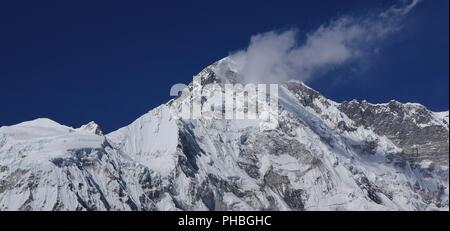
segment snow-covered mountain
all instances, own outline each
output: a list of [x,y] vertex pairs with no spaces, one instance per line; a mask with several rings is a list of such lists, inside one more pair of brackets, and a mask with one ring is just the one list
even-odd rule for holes
[[[374,104],[354,101],[339,103],[332,101],[300,82],[287,82],[279,87],[278,123],[266,130],[267,120],[182,119],[179,115],[182,103],[193,95],[188,92],[152,110],[124,128],[105,135],[94,122],[76,129],[62,125],[48,119],[40,119],[0,128],[0,210],[449,210],[448,160],[449,154],[449,112],[432,112],[419,104],[392,102],[385,104]],[[242,77],[234,69],[232,60],[226,58],[204,69],[194,78],[204,83],[239,83]],[[204,103],[215,98],[210,96]]]

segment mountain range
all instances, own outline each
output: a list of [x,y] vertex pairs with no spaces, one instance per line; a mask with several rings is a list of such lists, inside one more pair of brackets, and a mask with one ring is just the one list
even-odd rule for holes
[[[91,122],[79,128],[72,128],[48,119],[38,119],[0,128],[0,210],[189,210],[421,210],[449,210],[449,112],[434,112],[417,103],[401,103],[394,100],[384,104],[372,104],[366,101],[334,102],[298,80],[279,84],[278,120],[275,125],[265,120],[185,119],[179,117],[182,102],[192,96],[190,92],[186,92],[141,116],[129,125],[105,135],[98,124]],[[234,68],[233,60],[225,58],[203,69],[194,79],[206,83],[241,83],[244,77]],[[218,100],[213,97],[201,101]]]

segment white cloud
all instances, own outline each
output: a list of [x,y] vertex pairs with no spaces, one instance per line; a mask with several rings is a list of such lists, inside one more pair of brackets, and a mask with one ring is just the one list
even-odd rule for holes
[[252,36],[249,46],[244,50],[233,53],[230,57],[234,62],[239,73],[244,77],[247,82],[278,82],[293,79],[305,81],[326,71],[331,68],[364,58],[369,53],[378,50],[379,43],[384,40],[391,34],[401,28],[401,19],[412,10],[420,0],[412,0],[412,1],[393,6],[380,13],[367,15],[363,17],[344,16],[322,25],[316,30],[306,35],[306,38],[302,44],[298,44],[298,34],[296,30],[289,30],[280,32],[272,31]]

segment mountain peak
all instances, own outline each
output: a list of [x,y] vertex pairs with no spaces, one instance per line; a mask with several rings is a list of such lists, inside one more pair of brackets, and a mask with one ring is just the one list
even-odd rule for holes
[[64,126],[57,122],[47,118],[39,118],[37,119],[36,119],[20,123],[12,126],[29,127],[59,127]]
[[103,135],[103,134],[102,130],[101,130],[99,125],[93,121],[92,121],[88,123],[84,125],[83,125],[78,129],[84,131],[97,135]]

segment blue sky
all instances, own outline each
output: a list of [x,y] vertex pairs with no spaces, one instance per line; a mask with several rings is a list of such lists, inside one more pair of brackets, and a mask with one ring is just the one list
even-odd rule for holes
[[[252,35],[275,30],[287,30],[295,28],[300,37],[343,15],[364,15],[374,11],[386,9],[399,2],[390,0],[370,1],[351,0],[289,1],[196,1],[192,3],[185,1],[95,1],[28,1],[1,1],[0,9],[0,126],[12,124],[41,117],[46,117],[75,128],[94,119],[106,131],[112,131],[129,123],[146,112],[170,99],[169,90],[174,83],[186,83],[205,66],[237,50],[246,48]],[[419,4],[403,19],[401,30],[378,43],[379,53],[365,58],[364,65],[347,65],[334,69],[319,77],[308,80],[308,84],[330,98],[337,101],[356,99],[377,103],[396,99],[402,102],[418,102],[435,111],[448,110],[449,82],[449,28],[448,0],[425,0]]]

